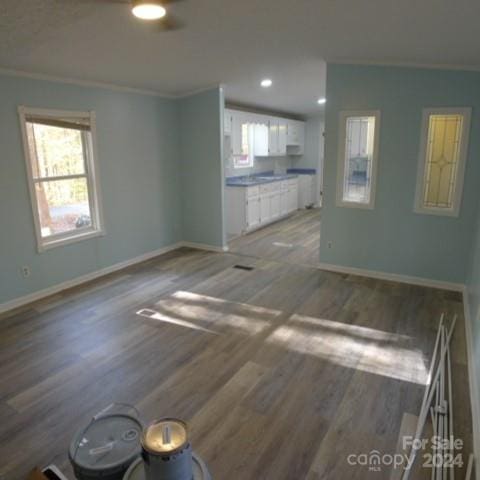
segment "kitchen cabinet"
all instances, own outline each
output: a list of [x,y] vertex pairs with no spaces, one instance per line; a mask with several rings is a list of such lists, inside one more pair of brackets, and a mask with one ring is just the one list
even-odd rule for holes
[[286,134],[287,136],[287,128],[286,121],[282,119],[279,120],[278,133],[278,150],[277,154],[280,155],[286,155],[287,151],[286,149],[287,141]]
[[274,220],[280,217],[280,190],[278,189],[271,194],[270,199],[270,220]]
[[269,121],[269,156],[282,156],[286,155],[287,151],[286,150],[287,140],[286,136],[287,132],[287,127],[286,120],[275,117],[271,117]]
[[246,225],[248,229],[252,229],[259,225],[261,220],[260,219],[260,197],[253,197],[247,199],[247,208]]
[[296,178],[288,180],[278,181],[248,187],[236,186],[226,186],[226,205],[227,233],[229,237],[241,235],[279,219],[298,209],[298,180]]
[[273,119],[269,119],[269,147],[268,152],[270,156],[276,155],[276,154],[278,150],[278,126],[279,128],[278,122]]
[[261,196],[260,197],[260,223],[265,224],[266,222],[267,224],[270,219],[270,196],[269,194],[265,194]]
[[316,193],[317,191],[317,176],[314,174],[303,174],[298,176],[298,208],[302,209],[313,205],[317,203]]
[[280,191],[280,216],[282,217],[288,214],[288,190],[286,189]]
[[294,181],[288,181],[287,202],[287,213],[290,213],[298,209],[298,187],[297,180]]
[[237,156],[253,155],[258,157],[296,155],[300,155],[304,153],[305,131],[304,122],[242,111],[224,109],[224,134],[230,136],[231,154]]
[[305,126],[304,122],[293,120],[288,120],[286,127],[286,136],[287,154],[292,155],[303,155],[304,151],[305,135]]

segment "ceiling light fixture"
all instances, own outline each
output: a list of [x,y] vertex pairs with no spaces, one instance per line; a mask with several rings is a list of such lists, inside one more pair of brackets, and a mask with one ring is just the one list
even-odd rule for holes
[[326,103],[326,98],[319,98],[317,101],[317,103],[321,105]]
[[263,88],[267,88],[271,86],[272,86],[273,83],[272,80],[267,78],[268,79],[264,79],[261,81],[261,85]]
[[159,1],[155,0],[133,0],[132,5],[131,11],[134,16],[143,20],[157,20],[165,16],[166,10]]

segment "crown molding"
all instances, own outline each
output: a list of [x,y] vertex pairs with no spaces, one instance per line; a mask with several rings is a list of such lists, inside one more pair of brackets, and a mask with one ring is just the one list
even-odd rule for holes
[[0,75],[20,77],[66,84],[81,86],[89,88],[101,88],[120,92],[147,95],[168,99],[181,99],[214,89],[218,89],[226,88],[224,84],[218,83],[212,84],[208,86],[178,94],[168,94],[153,90],[143,89],[104,82],[99,82],[52,75],[21,70],[6,68],[0,66]]
[[208,86],[178,94],[173,97],[173,98],[180,99],[189,97],[198,94],[208,91],[216,89],[224,89],[225,85],[220,83],[216,83]]
[[328,64],[350,65],[363,66],[395,67],[402,68],[433,69],[436,70],[447,70],[473,72],[480,72],[480,66],[464,65],[440,64],[419,63],[413,62],[400,62],[378,61],[369,61],[347,60],[349,59],[341,60],[335,59],[337,60],[326,60],[328,70]]
[[12,76],[53,82],[73,85],[91,88],[101,88],[120,92],[154,96],[167,99],[174,99],[179,97],[175,95],[167,94],[152,90],[124,86],[102,82],[77,79],[68,77],[56,76],[40,73],[30,72],[22,70],[12,69],[0,67],[0,75]]

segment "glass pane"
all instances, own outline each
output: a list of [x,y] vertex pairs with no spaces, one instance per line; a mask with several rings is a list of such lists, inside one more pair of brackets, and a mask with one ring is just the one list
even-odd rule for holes
[[57,234],[75,230],[86,227],[91,226],[91,214],[89,204],[88,190],[86,177],[75,179],[35,182],[36,191],[42,237],[46,237]]
[[346,121],[346,136],[345,155],[344,178],[343,201],[369,204],[370,200],[374,141],[375,117],[348,117]]
[[249,167],[253,166],[253,160],[254,156],[253,152],[254,130],[254,124],[242,123],[241,126],[241,155],[234,155],[234,168],[242,168]]
[[244,122],[241,126],[241,151],[243,155],[249,155],[250,145],[250,131],[249,124]]
[[430,115],[429,120],[428,140],[426,158],[426,163],[424,183],[424,207],[446,208],[451,209],[453,206],[454,193],[460,153],[463,118],[461,115]]
[[252,166],[251,163],[250,158],[247,154],[242,156],[235,156],[234,159],[234,167],[237,168],[243,168]]
[[81,174],[85,173],[85,165],[82,141],[82,131],[78,130],[31,123],[27,123],[27,131],[32,162],[32,169],[34,178],[44,178],[48,177]]

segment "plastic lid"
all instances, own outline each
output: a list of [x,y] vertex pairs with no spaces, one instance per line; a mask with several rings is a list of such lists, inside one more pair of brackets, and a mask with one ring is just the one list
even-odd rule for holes
[[186,424],[181,420],[169,418],[165,418],[154,422],[148,426],[144,433],[142,440],[143,447],[150,452],[160,454],[173,453],[183,448],[188,440]]
[[77,433],[70,447],[70,456],[72,460],[78,467],[93,470],[104,470],[117,467],[131,460],[141,452],[140,441],[142,429],[141,423],[135,418],[129,415],[121,414],[113,414],[100,417],[92,421],[87,428]]

